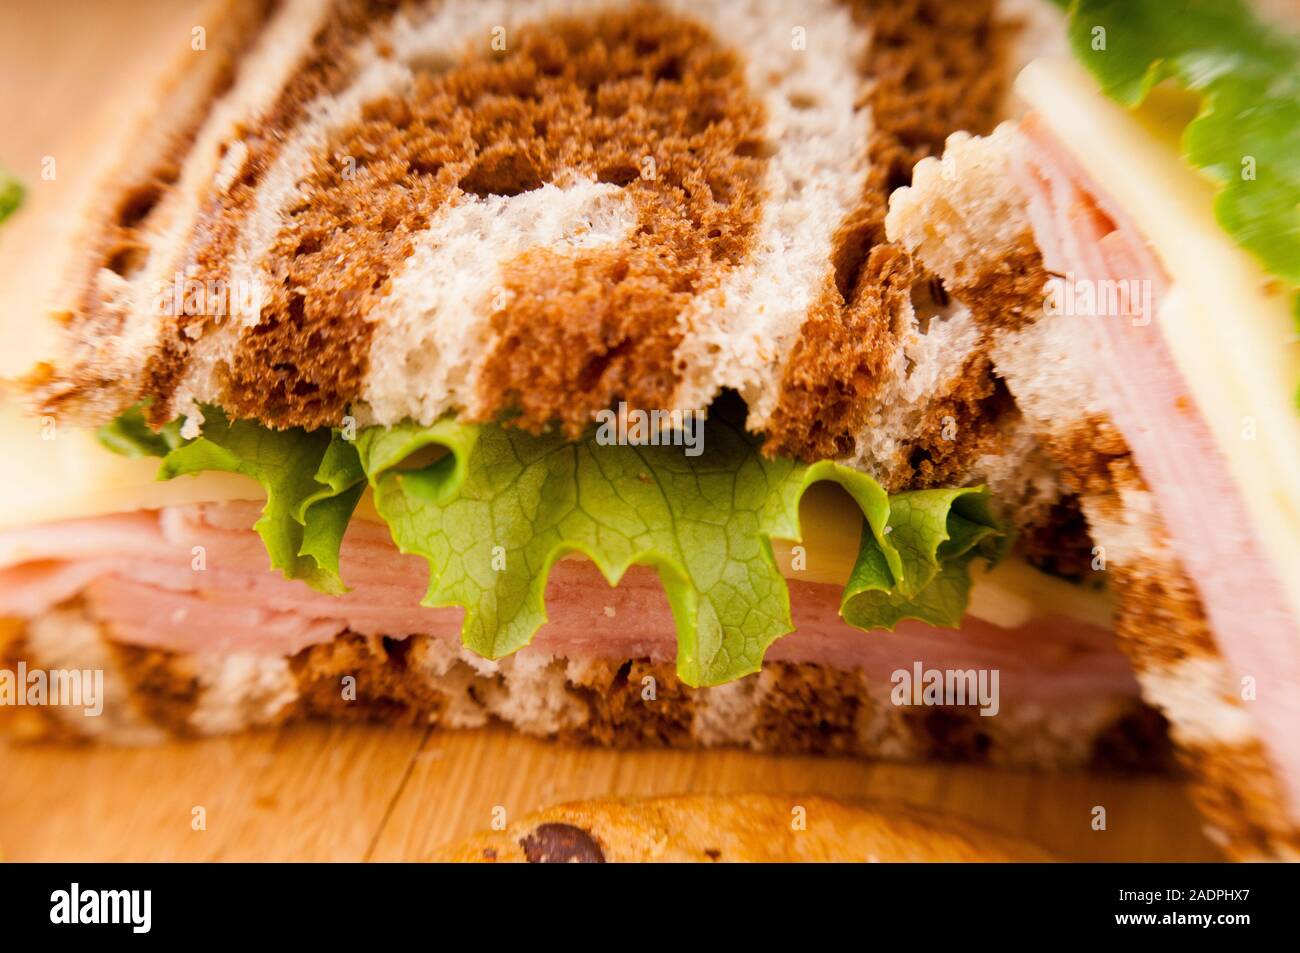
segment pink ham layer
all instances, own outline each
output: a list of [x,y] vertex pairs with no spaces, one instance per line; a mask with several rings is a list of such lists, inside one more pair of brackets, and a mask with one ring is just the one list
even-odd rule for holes
[[[429,574],[424,560],[398,553],[383,526],[355,519],[345,537],[340,567],[353,591],[335,598],[269,572],[261,540],[249,528],[258,516],[255,504],[231,503],[196,505],[65,522],[0,533],[0,614],[30,619],[79,594],[94,616],[111,626],[115,638],[128,643],[188,653],[256,652],[289,655],[348,630],[399,637],[420,633],[458,639],[462,609],[420,607]],[[838,616],[839,586],[790,581],[796,632],[778,641],[768,652],[768,659],[821,663],[882,678],[919,660],[928,668],[998,668],[1003,697],[1039,701],[1137,695],[1137,684],[1108,631],[1063,617],[1042,619],[1033,626],[1010,631],[970,617],[959,632],[906,621],[893,633],[864,633],[845,624]],[[654,571],[634,566],[613,589],[587,560],[565,559],[553,567],[547,591],[548,621],[527,650],[568,658],[674,658],[675,632],[668,604]],[[193,570],[193,546],[203,546],[206,569]]]
[[[1256,678],[1258,725],[1277,764],[1289,779],[1293,811],[1300,813],[1300,624],[1290,611],[1280,582],[1253,533],[1251,520],[1221,452],[1171,354],[1154,313],[1141,320],[1119,316],[1070,318],[1079,344],[1072,357],[1088,361],[1098,383],[1097,394],[1116,427],[1122,432],[1144,477],[1153,492],[1173,546],[1197,588],[1221,650],[1236,670]],[[1153,283],[1152,306],[1157,313],[1168,286],[1168,278],[1138,229],[1033,114],[1022,121],[1025,148],[1018,176],[1030,199],[1031,220],[1048,270],[1090,280],[1146,280]]]

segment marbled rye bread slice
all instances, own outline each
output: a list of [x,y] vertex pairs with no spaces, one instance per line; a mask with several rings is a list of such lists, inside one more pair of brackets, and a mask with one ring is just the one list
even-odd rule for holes
[[954,130],[988,131],[999,116],[1018,28],[1029,4],[1005,14],[989,0],[826,0],[795,6],[776,0],[389,2],[382,0],[223,0],[206,17],[206,50],[188,52],[156,92],[128,154],[115,156],[88,216],[60,314],[65,351],[29,378],[41,411],[98,422],[147,397],[158,423],[210,403],[275,426],[430,420],[447,412],[538,428],[556,421],[575,432],[619,399],[646,408],[701,409],[723,388],[739,390],[772,453],[854,460],[894,489],[1041,469],[1010,398],[993,375],[977,325],[882,229],[887,195]]

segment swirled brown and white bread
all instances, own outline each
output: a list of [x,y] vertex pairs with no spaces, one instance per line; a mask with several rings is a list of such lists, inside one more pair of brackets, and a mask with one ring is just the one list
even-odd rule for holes
[[[432,422],[449,410],[478,421],[507,414],[531,429],[559,421],[575,432],[619,399],[638,407],[705,408],[723,388],[739,391],[773,452],[855,460],[893,487],[1013,474],[1033,451],[1012,405],[991,375],[977,325],[882,235],[886,195],[953,130],[986,131],[999,116],[1027,13],[1022,2],[1000,15],[991,2],[817,3],[797,10],[775,0],[626,4],[600,0],[412,3],[239,0],[218,5],[204,56],[190,58],[99,186],[59,313],[64,349],[31,379],[40,408],[63,418],[100,422],[145,398],[157,423],[185,414],[197,428],[202,403],[275,426],[334,426],[348,412],[362,423]],[[188,279],[230,290],[231,313],[192,312],[171,290]],[[961,442],[939,436],[949,416],[967,433]]]

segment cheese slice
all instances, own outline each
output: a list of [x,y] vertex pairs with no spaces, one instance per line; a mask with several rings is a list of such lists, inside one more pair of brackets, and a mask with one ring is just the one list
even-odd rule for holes
[[207,472],[163,482],[157,481],[158,459],[129,459],[106,450],[92,431],[58,425],[53,417],[28,417],[11,403],[0,403],[0,444],[6,456],[6,480],[0,496],[0,530],[64,519],[71,519],[195,502],[265,499],[261,486],[250,478],[224,472]]
[[1099,182],[1140,229],[1172,279],[1170,293],[1156,315],[1172,355],[1224,457],[1266,555],[1272,560],[1293,612],[1300,617],[1300,419],[1294,400],[1300,375],[1300,347],[1290,310],[1291,292],[1230,239],[1214,219],[1214,186],[1182,160],[1178,137],[1197,106],[1191,96],[1159,88],[1141,109],[1129,112],[1105,98],[1082,67],[1069,60],[1040,60],[1029,65],[1017,80],[1017,90],[1090,175]]

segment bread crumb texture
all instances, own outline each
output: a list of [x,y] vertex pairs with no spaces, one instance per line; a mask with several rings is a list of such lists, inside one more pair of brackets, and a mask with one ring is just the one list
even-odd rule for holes
[[416,236],[450,203],[470,197],[512,196],[583,178],[624,188],[636,210],[636,225],[623,244],[578,252],[537,247],[503,263],[493,327],[495,344],[482,371],[483,415],[517,411],[516,424],[536,429],[557,419],[577,431],[595,411],[622,396],[641,406],[661,406],[672,392],[672,356],[681,334],[676,317],[698,289],[744,257],[761,208],[762,116],[733,55],[720,48],[705,29],[656,7],[635,7],[526,25],[498,54],[484,44],[451,68],[417,71],[410,89],[365,104],[362,117],[317,150],[301,196],[271,250],[269,269],[276,280],[258,323],[247,331],[230,367],[229,395],[238,414],[309,426],[332,423],[360,396],[369,350],[367,312],[389,292],[389,278],[411,256]]
[[[832,259],[835,281],[813,305],[783,371],[779,404],[768,425],[768,451],[807,458],[852,456],[882,403],[895,399],[897,373],[888,365],[907,334],[923,333],[926,314],[913,307],[913,286],[936,287],[942,305],[943,289],[901,245],[886,242],[885,221],[890,193],[911,181],[912,169],[922,158],[942,154],[947,137],[958,130],[987,133],[997,121],[1007,82],[1003,61],[1011,27],[996,20],[993,0],[956,3],[939,0],[857,0],[850,5],[855,19],[873,37],[859,65],[874,123],[866,147],[871,167],[859,202],[837,231]],[[998,403],[984,405],[975,393],[990,383],[985,362],[977,367],[982,383],[969,372],[949,375],[963,395],[953,397],[974,418],[996,418]],[[937,426],[928,426],[912,446],[894,451],[900,458],[920,449],[919,465],[937,445]],[[960,453],[966,465],[983,451],[979,440],[947,441],[947,453]],[[889,483],[901,484],[909,478],[912,463],[884,461]],[[940,392],[949,381],[936,381]]]
[[[385,300],[431,223],[477,201],[513,198],[550,186],[596,183],[622,192],[635,221],[613,247],[581,248],[581,241],[537,246],[502,261],[493,286],[473,289],[489,316],[489,344],[474,370],[477,386],[458,408],[483,419],[508,412],[518,425],[537,429],[557,421],[576,432],[597,410],[623,398],[640,406],[668,406],[677,382],[674,363],[686,306],[748,256],[763,209],[764,172],[770,156],[761,101],[751,93],[740,56],[698,20],[657,4],[577,4],[584,11],[563,16],[564,4],[515,5],[504,11],[521,20],[500,41],[471,29],[482,15],[461,3],[461,36],[435,56],[397,46],[439,20],[441,6],[337,0],[309,45],[306,56],[266,114],[237,123],[221,154],[240,157],[227,181],[216,181],[179,257],[187,280],[235,285],[241,277],[255,281],[257,312],[237,322],[205,313],[167,314],[130,399],[152,397],[155,423],[182,410],[189,399],[212,400],[234,414],[282,427],[335,425],[367,390],[375,307]],[[39,397],[52,408],[73,391],[102,387],[93,367],[72,363],[35,381]],[[108,313],[90,292],[70,322],[71,337],[92,347]],[[425,383],[417,375],[405,384],[417,392]]]

